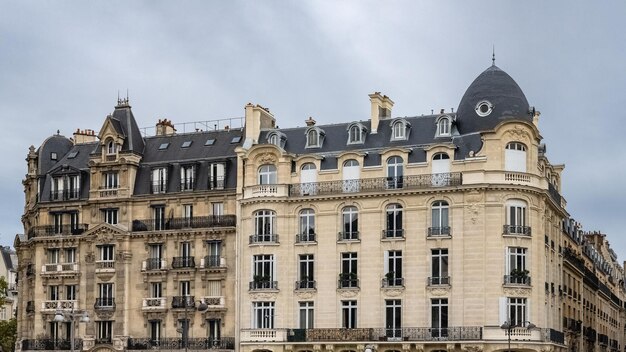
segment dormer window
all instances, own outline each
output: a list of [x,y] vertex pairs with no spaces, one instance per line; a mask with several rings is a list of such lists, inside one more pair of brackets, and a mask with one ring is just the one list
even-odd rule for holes
[[106,147],[107,155],[111,155],[116,153],[116,146],[114,141],[113,140],[109,140],[107,143]]
[[353,123],[348,126],[348,144],[363,144],[365,139],[365,134],[366,130],[364,126],[362,124],[358,123]]
[[451,135],[451,118],[448,116],[442,116],[437,119],[436,123],[437,127],[436,136],[434,137],[447,137]]
[[410,125],[407,121],[403,119],[399,119],[399,120],[392,121],[390,124],[392,132],[391,139],[391,141],[406,140],[408,139],[408,137]]
[[267,142],[276,146],[284,149],[284,147],[286,143],[287,138],[286,137],[282,132],[278,131],[272,131],[268,133],[267,138]]
[[317,127],[310,127],[306,130],[305,134],[306,138],[306,148],[317,148],[321,147],[323,142],[324,136],[325,135],[323,130],[322,130]]

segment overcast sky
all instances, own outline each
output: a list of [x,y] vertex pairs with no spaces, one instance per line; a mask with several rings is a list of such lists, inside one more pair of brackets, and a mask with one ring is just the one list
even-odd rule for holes
[[219,1],[0,1],[0,115],[4,161],[0,178],[0,244],[12,245],[15,234],[24,232],[20,220],[24,203],[22,180],[26,172],[25,158],[30,145],[38,146],[58,129],[68,137],[77,128],[99,130],[106,115],[113,111],[118,92],[128,92],[139,127],[153,126],[158,118],[168,117],[175,123],[243,116],[245,103],[254,102],[270,108],[281,127],[302,126],[309,115],[321,123],[367,119],[369,114],[368,94],[378,90],[395,100],[393,116],[413,116],[456,107],[471,81],[491,64],[491,50],[495,46],[497,65],[515,78],[530,102],[541,112],[540,127],[551,163],[564,163],[563,192],[570,212],[586,229],[605,232],[621,260],[626,259],[626,235],[622,221],[626,212],[626,168],[623,130],[626,81],[626,1]]

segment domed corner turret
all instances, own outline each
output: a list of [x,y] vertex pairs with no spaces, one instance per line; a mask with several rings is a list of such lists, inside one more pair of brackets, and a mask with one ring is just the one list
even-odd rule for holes
[[62,135],[57,132],[57,134],[51,136],[46,139],[39,148],[37,152],[38,154],[38,174],[45,174],[72,148],[73,142],[68,138]]
[[479,75],[470,85],[461,99],[456,116],[459,133],[464,134],[492,129],[504,120],[521,120],[533,123],[533,117],[530,111],[529,104],[523,92],[513,78],[494,64]]

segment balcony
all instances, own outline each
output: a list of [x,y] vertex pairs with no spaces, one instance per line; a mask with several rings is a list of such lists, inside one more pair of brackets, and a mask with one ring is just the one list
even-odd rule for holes
[[[474,341],[483,339],[483,328],[478,326],[468,326],[464,327],[455,327],[441,328],[423,327],[419,328],[411,327],[385,328],[357,328],[353,329],[335,328],[295,329],[292,334],[288,334],[287,338],[289,342],[354,342],[377,341],[403,341],[426,342],[449,341]],[[244,340],[253,336],[246,336],[243,330],[241,335],[242,342],[263,341],[267,340],[254,339]],[[283,338],[279,334],[280,329],[276,333],[276,339]],[[259,329],[254,331],[264,331],[264,329]]]
[[256,279],[253,281],[249,282],[249,290],[253,291],[254,290],[278,290],[278,283],[277,281],[273,281],[270,279],[267,280],[263,279]]
[[142,262],[142,270],[145,271],[162,270],[166,270],[166,260],[161,258],[148,258]]
[[51,191],[50,196],[50,200],[53,201],[60,201],[75,200],[79,199],[80,195],[80,189],[76,188],[77,189],[68,189],[57,191]]
[[299,244],[302,243],[302,244],[307,243],[315,243],[316,241],[316,234],[314,233],[306,233],[302,234],[296,234],[295,241],[295,243]]
[[338,289],[358,289],[359,287],[359,280],[356,274],[357,273],[342,273],[339,275],[338,284]]
[[[545,328],[528,329],[524,327],[512,328],[510,337],[512,342],[516,342],[520,340],[538,342],[546,342],[564,345],[564,334],[561,332],[553,329]],[[497,326],[483,327],[483,340],[497,340],[505,342],[509,339],[508,331]]]
[[515,274],[511,275],[504,275],[504,285],[513,285],[526,286],[530,286],[531,284],[531,279],[529,276],[521,274]]
[[[405,176],[395,179],[386,177],[362,179],[343,181],[331,181],[312,183],[307,183],[293,184],[289,185],[289,196],[338,195],[344,193],[377,192],[386,192],[396,190],[400,191],[409,189],[417,189],[434,188],[452,186],[457,186],[462,184],[462,173],[446,173]],[[314,189],[316,192],[308,192],[309,189]]]
[[288,334],[288,329],[242,329],[240,332],[240,342],[286,342]]
[[115,271],[115,261],[111,260],[99,260],[95,262],[95,272],[98,273],[114,273]]
[[71,309],[78,310],[79,308],[77,300],[47,300],[42,302],[41,311],[44,312],[56,312],[56,310],[73,310]]
[[428,283],[427,281],[428,286],[446,286],[450,285],[450,277],[448,276],[444,276],[442,277],[428,277]]
[[195,308],[195,297],[193,296],[174,296],[172,299],[172,308],[179,309],[184,309]]
[[165,350],[169,351],[186,349],[191,350],[208,350],[212,349],[223,350],[234,350],[235,346],[234,337],[222,337],[220,338],[188,338],[185,344],[185,340],[181,338],[161,338],[157,339],[147,338],[129,338],[127,344],[127,350]]
[[288,185],[280,184],[267,184],[265,185],[257,185],[249,186],[244,188],[244,198],[274,197],[286,197],[289,193],[289,189]]
[[187,256],[183,256],[181,257],[173,257],[172,264],[172,269],[194,268],[195,268],[195,258],[193,257]]
[[404,287],[404,278],[398,277],[386,277],[382,279],[382,287],[385,288],[395,288]]
[[155,310],[162,310],[167,308],[166,305],[166,298],[160,297],[158,298],[143,298],[142,305],[142,310],[146,311]]
[[382,230],[382,239],[404,239],[404,229],[385,229],[387,230]]
[[39,237],[61,236],[80,235],[85,232],[88,228],[88,224],[77,224],[73,225],[63,225],[59,226],[51,225],[34,226],[29,229],[28,234],[28,239]]
[[27,301],[26,308],[26,312],[29,313],[33,313],[35,312],[35,308],[34,301]]
[[202,260],[201,261],[200,266],[201,268],[210,269],[225,269],[226,267],[226,259],[222,257],[215,255],[208,255],[200,259]]
[[[21,347],[22,351],[41,351],[64,350],[71,351],[71,340],[67,339],[53,339],[45,338],[43,339],[26,339],[22,340]],[[83,346],[83,341],[79,338],[74,338],[74,347],[76,351],[81,351]]]
[[79,273],[79,265],[76,263],[53,263],[49,264],[43,264],[41,274],[43,276],[51,275],[58,276],[70,276],[75,275]]
[[295,289],[298,290],[315,290],[316,288],[316,280],[303,279],[302,280],[296,281],[295,284]]
[[137,220],[133,220],[132,225],[132,232],[153,231],[160,231],[203,228],[228,227],[234,227],[236,224],[236,215],[214,215],[212,216],[201,216],[189,218],[150,219]]
[[223,296],[203,296],[202,301],[207,305],[209,310],[220,310],[225,308],[225,297]]
[[339,232],[337,241],[360,241],[359,235],[359,231],[346,231],[342,232]]
[[160,181],[152,182],[150,183],[151,189],[150,187],[152,195],[153,194],[157,194],[166,193],[167,189],[167,184],[162,180],[158,180]]
[[255,234],[249,236],[249,244],[278,244],[279,242],[279,236],[276,234]]
[[427,235],[430,239],[430,237],[450,237],[451,235],[451,227],[447,226],[443,227],[430,227],[429,226]]
[[112,297],[106,297],[102,298],[96,298],[96,301],[94,305],[94,309],[103,310],[114,310],[115,308],[115,299]]
[[503,228],[503,235],[525,236],[531,236],[531,227],[529,226],[513,225],[504,225]]

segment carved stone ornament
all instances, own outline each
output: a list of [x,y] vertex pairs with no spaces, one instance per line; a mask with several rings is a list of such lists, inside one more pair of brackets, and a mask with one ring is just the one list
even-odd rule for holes
[[298,290],[294,292],[299,299],[305,299],[305,300],[313,298],[315,295],[316,291],[310,290]]
[[263,153],[265,154],[261,154],[258,158],[260,164],[271,164],[275,163],[277,159],[276,158],[273,154],[269,153]]
[[165,312],[144,312],[144,316],[147,321],[154,320],[159,320],[164,321],[166,316]]
[[343,289],[345,290],[338,290],[339,295],[344,298],[351,298],[356,297],[359,291],[357,290],[351,289],[347,290]]
[[473,203],[469,203],[471,204],[467,204],[465,208],[468,213],[469,217],[472,222],[472,224],[476,224],[477,223],[479,218],[480,218],[481,210],[483,208],[483,204]]
[[96,231],[95,235],[95,242],[99,244],[104,244],[111,243],[114,241],[114,237],[113,233],[106,231],[102,231],[106,229],[100,229]]
[[506,131],[506,134],[510,135],[512,139],[519,140],[530,141],[530,136],[528,132],[518,126],[514,128]]
[[405,351],[410,351],[411,349],[411,344],[405,343],[403,343],[402,346],[402,350]]
[[447,344],[446,347],[447,351],[454,351],[455,349],[455,344]]
[[518,287],[520,288],[504,288],[504,295],[507,296],[521,296],[525,297],[530,296],[531,290],[530,288]]
[[416,344],[415,346],[416,352],[424,352],[424,345],[422,344]]
[[463,347],[463,351],[470,352],[482,352],[483,350],[483,346],[479,345],[464,345]]
[[276,292],[252,292],[254,293],[250,293],[250,297],[252,300],[259,301],[257,300],[265,301],[269,301],[276,300],[277,294]]
[[430,290],[432,296],[445,296],[449,294],[449,288],[435,288]]
[[552,346],[544,346],[541,348],[541,352],[552,352],[554,351],[554,347]]
[[402,289],[394,288],[386,288],[388,289],[384,289],[383,292],[386,296],[393,297],[397,297],[401,295],[402,295],[403,291]]
[[85,257],[85,262],[88,263],[94,263],[95,259],[95,256],[93,252],[88,252]]
[[99,319],[104,320],[109,320],[113,317],[114,311],[112,310],[96,310],[96,313]]

